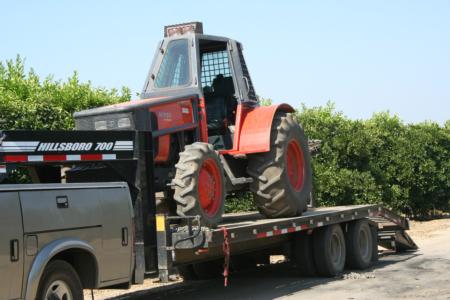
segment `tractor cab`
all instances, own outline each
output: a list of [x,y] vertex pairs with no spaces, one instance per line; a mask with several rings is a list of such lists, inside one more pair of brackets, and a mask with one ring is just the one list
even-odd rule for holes
[[165,37],[160,43],[141,95],[143,99],[161,96],[179,96],[191,94],[197,94],[205,110],[206,124],[202,124],[206,129],[208,140],[218,150],[233,148],[234,128],[239,105],[253,107],[258,105],[256,95],[242,53],[242,45],[238,42],[227,38],[202,34],[202,23],[196,22],[169,26],[165,26]]

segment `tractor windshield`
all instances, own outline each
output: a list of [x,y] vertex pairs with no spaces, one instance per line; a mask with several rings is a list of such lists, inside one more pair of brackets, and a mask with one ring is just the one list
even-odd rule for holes
[[160,66],[158,73],[155,79],[155,88],[163,88],[183,86],[189,84],[190,80],[188,40],[186,39],[177,39],[179,40],[174,40],[169,43]]

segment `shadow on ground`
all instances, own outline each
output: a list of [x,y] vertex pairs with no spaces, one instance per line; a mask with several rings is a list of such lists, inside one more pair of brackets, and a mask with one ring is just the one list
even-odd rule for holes
[[382,269],[393,264],[403,262],[422,254],[411,252],[407,252],[394,255],[385,256],[371,268],[364,271],[347,271],[340,276],[332,278],[310,277],[301,277],[298,271],[288,263],[284,263],[260,267],[253,269],[232,274],[229,279],[229,287],[223,287],[223,279],[216,279],[200,281],[188,281],[173,285],[154,288],[120,296],[112,299],[116,300],[123,299],[141,300],[154,299],[171,299],[175,300],[180,299],[237,299],[273,299],[279,297],[286,296],[321,285],[325,285],[331,282],[343,280],[356,276],[370,276],[371,272],[377,269]]

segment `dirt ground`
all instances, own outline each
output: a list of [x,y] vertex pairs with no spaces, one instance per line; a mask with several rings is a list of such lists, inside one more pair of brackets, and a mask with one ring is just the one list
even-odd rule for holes
[[[130,299],[134,300],[155,299],[304,299],[423,299],[450,299],[450,219],[441,219],[423,222],[411,222],[411,230],[408,232],[419,247],[418,251],[412,253],[389,255],[383,255],[375,266],[363,272],[347,272],[336,278],[300,278],[288,264],[277,264],[255,270],[234,274],[230,279],[230,287],[224,288],[222,279],[194,282],[185,282],[181,280],[167,284],[154,283],[155,278],[146,280],[143,285],[134,285],[131,290],[106,290],[94,291],[94,299]],[[85,299],[91,299],[90,291],[85,291]]]

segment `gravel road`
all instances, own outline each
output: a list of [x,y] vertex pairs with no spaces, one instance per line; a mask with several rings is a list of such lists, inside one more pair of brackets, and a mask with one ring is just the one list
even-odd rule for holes
[[450,299],[450,219],[425,222],[414,222],[410,233],[420,248],[418,252],[382,256],[377,264],[372,268],[363,272],[348,272],[337,278],[326,279],[322,278],[300,278],[288,264],[277,264],[255,270],[233,275],[230,279],[230,287],[223,288],[223,280],[213,280],[197,282],[180,282],[167,286],[155,285],[150,279],[145,286],[134,288],[145,289],[130,295],[129,291],[117,297],[118,291],[99,291],[94,299],[110,299],[116,295],[116,299],[130,299],[134,300],[159,299],[268,299],[378,299]]

